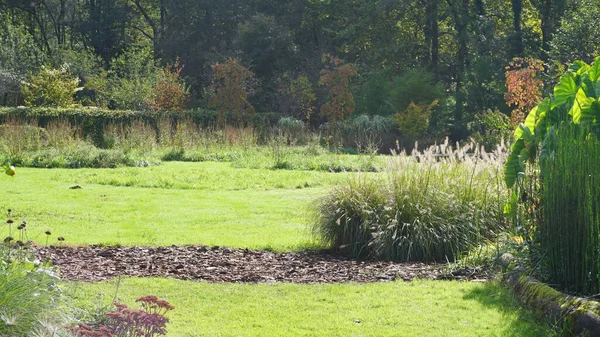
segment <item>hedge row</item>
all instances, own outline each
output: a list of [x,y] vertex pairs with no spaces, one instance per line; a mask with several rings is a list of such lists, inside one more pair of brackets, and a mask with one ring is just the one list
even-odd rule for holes
[[[142,121],[154,128],[158,132],[159,121],[166,119],[174,125],[181,120],[192,120],[199,126],[206,127],[217,126],[218,112],[214,110],[200,109],[195,109],[173,112],[162,112],[147,110],[143,111],[121,110],[111,110],[92,108],[72,108],[68,109],[54,108],[2,107],[0,111],[0,124],[14,120],[44,127],[56,120],[67,121],[82,128],[83,136],[92,140],[96,146],[102,147],[104,140],[103,132],[106,126],[111,123],[116,123],[127,125],[137,121]],[[261,113],[245,116],[241,120],[237,119],[233,113],[227,113],[224,121],[229,125],[251,125],[260,130],[264,130],[271,126],[276,124],[280,116],[274,113]]]

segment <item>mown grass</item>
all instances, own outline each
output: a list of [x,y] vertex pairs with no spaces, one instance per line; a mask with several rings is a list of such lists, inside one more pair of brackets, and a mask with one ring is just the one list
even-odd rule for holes
[[[134,304],[136,297],[152,294],[165,299],[175,306],[175,310],[169,313],[171,322],[168,326],[168,336],[384,336],[548,336],[552,332],[546,327],[538,325],[532,317],[520,309],[509,293],[495,283],[481,283],[429,281],[359,284],[320,284],[310,285],[288,284],[214,284],[166,279],[146,279],[133,278],[121,280],[117,297],[124,303]],[[83,308],[97,307],[100,300],[110,304],[115,292],[115,281],[89,284],[77,283],[73,288],[78,295],[79,306]],[[98,298],[98,293],[105,294],[103,299]]]
[[82,184],[95,184],[115,186],[175,189],[218,190],[262,190],[285,189],[296,189],[327,186],[343,181],[353,174],[349,173],[332,174],[328,172],[285,170],[270,170],[260,169],[234,168],[228,163],[205,162],[201,163],[175,162],[168,162],[158,166],[143,168],[122,167],[112,170],[84,169],[78,170],[59,170],[53,171],[48,175],[55,181]]
[[[308,206],[312,200],[324,193],[324,187],[297,189],[306,185],[328,185],[339,179],[335,173],[246,170],[242,173],[226,164],[210,163],[172,163],[156,168],[131,168],[92,170],[37,169],[17,168],[17,176],[0,180],[0,187],[4,192],[4,197],[0,202],[1,209],[13,209],[15,219],[29,221],[29,238],[41,243],[45,242],[44,231],[51,230],[53,237],[64,236],[66,244],[77,245],[98,244],[145,245],[197,244],[284,250],[298,249],[313,245],[306,216]],[[0,236],[8,233],[7,225],[0,225]],[[147,188],[142,186],[170,186],[170,188]],[[82,189],[69,189],[78,183]],[[112,186],[110,185],[132,185],[137,187]],[[245,182],[245,176],[256,177]],[[109,185],[96,184],[91,182],[105,183]]]

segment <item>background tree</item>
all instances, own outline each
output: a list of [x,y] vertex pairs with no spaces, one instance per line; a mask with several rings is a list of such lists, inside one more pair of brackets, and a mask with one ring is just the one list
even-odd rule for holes
[[225,123],[225,113],[229,112],[233,112],[238,123],[242,122],[244,115],[255,113],[255,109],[248,100],[248,97],[251,93],[253,85],[254,73],[239,63],[238,59],[230,59],[223,63],[217,63],[212,66],[214,72],[212,88],[214,91],[214,96],[211,101],[211,106],[219,109],[219,124]]
[[506,68],[506,86],[508,91],[505,95],[506,101],[509,106],[515,106],[511,115],[511,124],[515,126],[523,122],[529,111],[537,105],[541,101],[542,95],[543,82],[539,77],[539,73],[544,70],[542,61],[531,58],[526,59],[516,58]]
[[357,75],[357,69],[355,65],[351,64],[344,64],[342,60],[333,56],[325,53],[323,56],[324,69],[321,71],[320,84],[324,86],[327,97],[326,103],[321,106],[321,114],[326,117],[330,121],[346,120],[355,108],[354,98],[349,89],[351,78]]

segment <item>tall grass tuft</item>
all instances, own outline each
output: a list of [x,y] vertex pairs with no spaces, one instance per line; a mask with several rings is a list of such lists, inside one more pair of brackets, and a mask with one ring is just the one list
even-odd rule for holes
[[555,152],[541,162],[543,187],[541,203],[542,207],[542,218],[537,229],[548,275],[548,281],[568,291],[587,295],[600,293],[599,267],[600,251],[599,235],[600,223],[600,153],[600,142],[588,127],[579,125],[560,126],[555,133]]
[[58,317],[57,310],[60,298],[60,292],[58,288],[58,277],[50,266],[34,262],[33,255],[27,248],[12,247],[7,244],[0,244],[0,336],[32,336],[36,331],[41,332],[46,329],[42,323],[46,322],[48,317]]
[[507,192],[501,178],[501,169],[505,154],[505,147],[499,147],[494,153],[487,153],[483,148],[473,144],[453,149],[447,142],[421,151],[415,150],[410,157],[403,152],[392,157],[386,174],[375,176],[362,175],[336,188],[316,202],[316,219],[313,229],[316,235],[326,244],[345,254],[356,257],[365,256],[398,261],[453,261],[463,253],[491,238],[505,229],[503,209]]

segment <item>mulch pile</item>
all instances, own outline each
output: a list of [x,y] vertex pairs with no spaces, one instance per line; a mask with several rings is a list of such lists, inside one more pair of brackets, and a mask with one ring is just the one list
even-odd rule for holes
[[354,260],[323,253],[276,253],[265,251],[198,246],[142,247],[110,247],[100,246],[78,247],[50,247],[35,248],[38,258],[51,261],[59,267],[63,277],[70,280],[91,281],[107,280],[119,276],[150,277],[168,277],[186,280],[202,280],[212,282],[248,282],[252,283],[265,282],[325,283],[344,282],[366,282],[421,279],[480,279],[486,276],[475,272],[462,270],[454,273],[448,273],[442,264],[402,263]]

